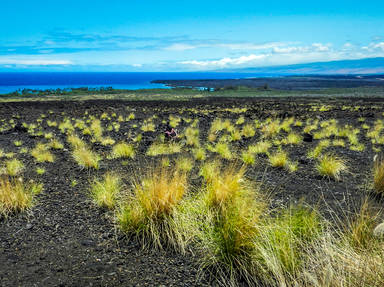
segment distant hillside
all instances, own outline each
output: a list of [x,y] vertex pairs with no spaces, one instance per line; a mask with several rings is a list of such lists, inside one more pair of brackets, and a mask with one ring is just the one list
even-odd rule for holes
[[313,74],[322,75],[326,74],[337,75],[354,74],[352,75],[361,74],[384,74],[384,57],[379,57],[377,58],[370,58],[354,60],[344,60],[324,62],[318,62],[302,64],[287,65],[283,66],[262,67],[252,68],[254,67],[226,70],[222,70],[222,72],[256,73],[265,74],[275,74],[286,75],[291,74],[297,75],[299,74],[304,75]]

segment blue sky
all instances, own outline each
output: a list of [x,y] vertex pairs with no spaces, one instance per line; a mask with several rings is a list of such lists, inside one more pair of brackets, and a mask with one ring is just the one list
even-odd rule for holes
[[11,71],[15,70],[36,71],[195,71],[247,67],[258,67],[346,59],[354,59],[384,56],[384,1],[327,1],[255,1],[199,1],[179,1],[65,0],[33,0],[1,0],[0,33],[0,70]]

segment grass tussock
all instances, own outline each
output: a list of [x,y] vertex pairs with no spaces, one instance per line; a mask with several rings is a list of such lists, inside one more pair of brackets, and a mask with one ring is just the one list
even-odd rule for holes
[[254,264],[252,260],[253,242],[259,233],[258,225],[265,206],[263,200],[257,200],[258,196],[257,192],[250,182],[245,179],[245,168],[241,167],[231,166],[223,169],[219,162],[211,162],[206,164],[202,167],[201,174],[204,178],[205,182],[201,196],[203,209],[205,210],[200,229],[199,238],[200,246],[203,255],[202,264],[203,269],[213,270],[218,277],[223,281],[229,280],[231,285],[236,283],[239,276],[248,282],[252,282],[254,273]]
[[102,158],[95,152],[86,147],[81,147],[83,148],[78,148],[73,150],[72,155],[74,159],[78,164],[80,167],[85,168],[91,168],[98,169],[99,167],[99,162]]
[[[284,209],[275,217],[271,217],[266,220],[260,228],[259,236],[255,238],[254,245],[253,259],[255,263],[255,271],[259,279],[266,284],[274,286],[295,286],[305,267],[307,258],[310,254],[310,246],[319,238],[322,231],[321,224],[321,220],[316,211],[300,206],[293,206]],[[300,284],[296,286],[305,286]]]
[[12,160],[7,160],[5,163],[5,168],[6,174],[8,174],[10,176],[16,176],[20,174],[24,169],[25,167],[23,163],[20,160],[16,159],[10,159]]
[[41,192],[42,188],[42,184],[27,184],[23,183],[21,179],[11,179],[6,176],[0,177],[0,217],[6,217],[12,213],[21,212],[26,210],[31,207],[33,203],[33,199],[35,195]]
[[71,134],[67,136],[67,141],[71,146],[74,149],[80,149],[86,146],[85,142],[75,134]]
[[119,194],[121,187],[121,180],[119,176],[110,173],[106,173],[102,180],[95,179],[91,185],[90,192],[91,196],[94,201],[98,206],[104,208],[111,209],[115,208],[117,195]]
[[117,144],[112,148],[112,158],[133,158],[135,155],[134,147],[132,145],[122,142]]
[[341,173],[347,170],[347,166],[345,161],[342,159],[335,156],[331,154],[324,154],[320,159],[316,166],[316,168],[320,175],[326,177],[338,180],[340,179]]
[[37,162],[54,162],[54,155],[50,152],[49,147],[48,145],[42,143],[38,143],[31,151],[31,155],[34,157]]
[[185,237],[180,233],[179,229],[182,224],[179,224],[177,219],[183,199],[187,191],[187,174],[179,170],[160,166],[151,170],[141,179],[135,183],[130,194],[122,205],[118,215],[118,221],[121,229],[129,235],[134,237],[141,241],[144,247],[151,247],[159,249],[167,248],[171,248],[179,250],[184,250],[185,246]]
[[373,183],[374,191],[379,195],[384,196],[384,159],[382,158],[376,158],[375,162],[374,160],[373,175]]
[[181,143],[174,142],[170,142],[168,143],[154,143],[149,147],[147,151],[147,155],[151,156],[164,155],[178,153],[182,152],[181,151],[182,147]]

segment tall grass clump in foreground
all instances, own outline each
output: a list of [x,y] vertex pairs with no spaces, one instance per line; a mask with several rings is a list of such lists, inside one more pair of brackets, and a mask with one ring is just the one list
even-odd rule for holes
[[116,175],[107,172],[104,176],[103,180],[95,179],[92,184],[90,190],[91,196],[95,203],[100,207],[109,209],[113,209],[116,204],[116,198],[121,188],[121,179]]
[[311,254],[308,258],[306,266],[303,272],[303,277],[299,285],[306,286],[332,286],[339,287],[370,286],[375,287],[384,286],[384,257],[383,238],[375,237],[373,231],[378,214],[372,212],[366,199],[360,208],[345,227],[337,227],[329,228],[311,248]]
[[152,169],[134,184],[131,194],[127,196],[126,200],[122,205],[117,217],[119,225],[123,231],[141,241],[143,247],[152,247],[156,249],[172,248],[183,252],[186,244],[184,236],[180,229],[183,224],[178,220],[183,198],[187,191],[187,175],[179,170],[160,166]]
[[206,164],[202,167],[201,174],[204,178],[205,182],[201,196],[201,200],[204,211],[204,216],[201,220],[199,237],[200,249],[203,255],[202,264],[202,269],[213,271],[223,283],[229,280],[229,285],[235,285],[239,278],[245,279],[249,283],[254,283],[255,267],[252,257],[254,246],[253,241],[258,235],[258,227],[261,216],[265,209],[265,203],[261,200],[256,200],[260,197],[254,187],[244,178],[245,168],[241,167],[232,166],[222,169],[219,162],[211,162]]
[[381,196],[384,196],[384,159],[382,158],[376,158],[374,162],[373,173],[373,185],[375,193]]
[[[305,267],[307,258],[310,254],[311,245],[320,237],[322,230],[322,225],[321,220],[317,212],[303,206],[292,206],[282,210],[277,216],[267,218],[263,225],[260,229],[260,233],[255,238],[254,245],[253,260],[257,266],[255,267],[258,278],[268,286],[296,286],[301,275]],[[297,286],[306,286],[298,284]]]
[[15,179],[11,179],[7,176],[0,177],[0,217],[6,217],[10,214],[24,211],[32,206],[33,202],[33,197],[37,194],[42,191],[42,185],[36,184],[25,184],[20,180]]

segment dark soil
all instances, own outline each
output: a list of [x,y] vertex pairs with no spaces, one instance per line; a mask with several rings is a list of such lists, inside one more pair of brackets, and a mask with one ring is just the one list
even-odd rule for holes
[[[304,121],[309,118],[336,119],[342,124],[359,125],[358,118],[363,116],[369,125],[382,116],[384,101],[380,99],[324,99],[284,99],[204,99],[186,102],[136,102],[114,101],[56,102],[25,102],[0,104],[0,120],[15,119],[16,126],[0,132],[0,148],[7,152],[17,152],[17,156],[26,166],[23,176],[25,181],[32,180],[44,183],[44,191],[37,196],[35,205],[26,213],[12,215],[6,219],[0,219],[0,286],[210,286],[214,284],[213,279],[198,276],[198,256],[188,252],[185,256],[169,251],[146,251],[136,242],[127,238],[115,226],[113,213],[98,208],[88,197],[89,181],[111,170],[120,171],[128,184],[141,170],[155,161],[144,154],[149,146],[162,131],[162,120],[173,114],[199,120],[200,138],[205,139],[212,120],[217,117],[235,120],[242,114],[248,121],[270,117],[284,118],[293,116]],[[367,148],[362,152],[352,151],[347,148],[333,148],[334,152],[348,160],[349,173],[337,181],[319,177],[314,168],[314,162],[306,158],[306,152],[315,146],[318,141],[306,142],[299,148],[288,148],[291,159],[299,161],[299,170],[291,175],[287,171],[267,167],[266,158],[260,157],[258,165],[250,169],[248,175],[251,179],[263,181],[263,186],[272,197],[272,205],[279,206],[302,200],[308,204],[320,206],[320,211],[327,217],[337,216],[341,218],[353,211],[365,195],[365,184],[369,179],[374,154],[370,142],[361,135],[360,140]],[[146,133],[137,149],[138,153],[134,160],[127,161],[105,159],[111,148],[97,145],[92,147],[105,157],[98,171],[82,169],[73,161],[64,136],[55,128],[49,128],[43,120],[44,132],[53,131],[65,145],[64,151],[54,151],[56,159],[54,163],[37,164],[29,154],[19,154],[20,148],[13,145],[14,140],[23,140],[23,147],[33,148],[36,143],[45,139],[32,137],[22,128],[21,123],[33,123],[44,113],[47,119],[61,122],[63,118],[82,118],[86,112],[97,117],[104,113],[128,116],[132,111],[137,118],[128,122],[122,122],[119,132],[107,132],[117,141],[124,140],[128,141],[138,134],[144,119],[156,114],[157,131]],[[232,145],[236,150],[241,150],[257,139],[242,139]],[[330,110],[325,112],[314,112],[310,109],[318,103],[330,105]],[[232,113],[226,108],[248,108],[244,113]],[[47,169],[44,175],[37,175],[35,171],[37,166]],[[188,124],[182,121],[178,129],[184,129]]]

